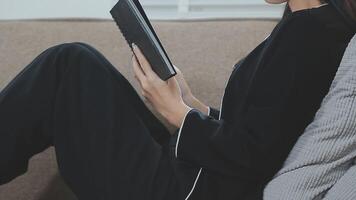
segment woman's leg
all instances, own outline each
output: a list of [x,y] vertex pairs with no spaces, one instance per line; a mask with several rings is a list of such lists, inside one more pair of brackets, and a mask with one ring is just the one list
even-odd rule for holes
[[129,83],[102,55],[93,48],[85,44],[79,43],[69,43],[53,47],[45,51],[24,69],[0,94],[0,184],[5,183],[26,171],[29,158],[35,154],[42,151],[51,145],[55,146],[60,173],[73,191],[80,199],[164,199],[165,193],[176,191],[176,183],[168,149],[168,131],[147,108]]

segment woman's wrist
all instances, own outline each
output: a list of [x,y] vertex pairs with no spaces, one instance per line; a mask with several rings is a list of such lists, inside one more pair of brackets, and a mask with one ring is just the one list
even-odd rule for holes
[[175,106],[174,105],[174,109],[169,113],[166,113],[164,117],[166,118],[169,123],[173,125],[177,128],[181,127],[182,124],[184,119],[187,114],[192,108],[187,105],[183,102],[182,102]]
[[208,115],[209,113],[209,107],[203,103],[198,99],[191,94],[184,98],[184,102],[189,106],[198,110]]

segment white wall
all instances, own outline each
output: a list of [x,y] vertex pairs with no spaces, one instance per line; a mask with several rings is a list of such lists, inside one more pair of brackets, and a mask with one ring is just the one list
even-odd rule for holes
[[[151,18],[158,19],[163,16],[167,19],[195,19],[218,18],[280,18],[282,15],[284,5],[269,5],[262,0],[146,0],[145,7]],[[178,1],[178,4],[174,4],[173,1]],[[165,2],[164,4],[160,4],[156,2]]]
[[[262,0],[140,0],[144,6],[148,16],[152,19],[196,19],[219,18],[280,18],[282,11],[282,6],[274,6],[268,5]],[[0,20],[14,19],[61,18],[89,18],[110,19],[109,9],[119,0],[0,0]]]
[[18,19],[41,18],[68,18],[72,17],[79,18],[83,17],[87,18],[108,18],[109,16],[107,12],[110,10],[113,0],[0,0],[0,19]]

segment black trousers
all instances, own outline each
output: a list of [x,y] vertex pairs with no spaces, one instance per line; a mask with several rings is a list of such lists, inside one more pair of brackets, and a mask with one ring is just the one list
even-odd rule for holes
[[49,48],[37,57],[7,85],[0,94],[0,184],[6,183],[26,172],[29,158],[53,145],[55,148],[60,174],[79,199],[88,200],[119,200],[131,199],[136,200],[185,199],[192,187],[199,168],[174,158],[175,136],[171,137],[167,129],[150,111],[145,105],[129,82],[95,49],[87,44],[79,43],[66,43]]

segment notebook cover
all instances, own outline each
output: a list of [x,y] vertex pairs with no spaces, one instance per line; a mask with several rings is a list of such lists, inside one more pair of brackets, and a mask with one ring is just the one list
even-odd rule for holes
[[153,69],[162,80],[166,80],[177,74],[168,56],[155,32],[144,11],[141,5],[138,0],[119,0],[117,4],[112,8],[110,12],[113,18],[117,24],[121,32],[125,38],[131,49],[132,48],[131,44],[134,43],[139,47],[151,65]]

